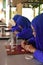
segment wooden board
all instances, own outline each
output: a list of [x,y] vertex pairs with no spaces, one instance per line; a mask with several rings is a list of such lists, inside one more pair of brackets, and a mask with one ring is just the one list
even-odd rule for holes
[[12,49],[11,50],[11,46],[10,45],[6,45],[5,47],[6,49],[7,55],[12,55],[23,54],[28,54],[30,52],[28,52],[21,47],[21,45],[14,45]]

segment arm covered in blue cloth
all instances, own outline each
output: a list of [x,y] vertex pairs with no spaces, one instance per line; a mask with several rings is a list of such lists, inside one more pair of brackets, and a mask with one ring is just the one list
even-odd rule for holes
[[18,38],[25,39],[27,40],[28,39],[32,37],[33,37],[32,32],[33,31],[29,28],[25,28],[21,31],[23,32],[19,32],[21,33],[17,34]]
[[33,54],[34,58],[35,58],[39,61],[43,63],[43,52],[39,50],[36,50]]
[[[39,50],[36,50],[33,54],[34,58],[35,58],[39,61],[43,63],[43,52]],[[33,37],[29,39],[29,42],[36,48],[34,37]]]

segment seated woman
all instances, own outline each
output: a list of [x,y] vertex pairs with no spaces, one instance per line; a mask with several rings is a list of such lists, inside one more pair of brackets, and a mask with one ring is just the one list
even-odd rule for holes
[[[19,39],[28,39],[34,35],[32,35],[31,22],[25,17],[20,15],[16,22],[16,25],[11,28],[12,32],[14,32]],[[15,20],[17,18],[12,18]],[[16,16],[18,16],[17,14]]]
[[[22,47],[27,51],[31,51],[29,52],[33,53],[34,58],[35,58],[39,61],[43,63],[43,13],[39,15],[34,18],[32,22],[31,27],[33,31],[33,33],[35,40],[35,46],[31,45],[33,44],[27,45],[23,45]],[[25,41],[21,42],[24,43],[24,42]]]

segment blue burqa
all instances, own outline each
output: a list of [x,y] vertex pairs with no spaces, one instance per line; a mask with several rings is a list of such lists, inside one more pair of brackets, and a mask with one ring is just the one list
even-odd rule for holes
[[[16,30],[20,32],[17,34],[18,38],[24,39],[28,39],[33,36],[32,34],[31,23],[26,17],[19,15],[17,15],[12,19],[15,20],[16,20],[16,26],[14,26],[10,29],[14,32]],[[22,29],[19,27],[20,25],[22,28]],[[17,17],[19,16],[19,18]]]
[[34,18],[32,22],[32,26],[33,26],[36,32],[35,43],[36,41],[35,46],[36,44],[36,49],[37,49],[34,53],[34,57],[41,62],[43,62],[43,13],[39,15]]

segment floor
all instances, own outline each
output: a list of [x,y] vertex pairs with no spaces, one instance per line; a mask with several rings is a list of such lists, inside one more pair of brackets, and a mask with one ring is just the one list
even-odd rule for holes
[[7,42],[7,40],[0,40],[0,65],[43,65],[43,64],[32,58],[33,59],[28,59],[24,58],[26,57],[25,53],[24,55],[13,55],[9,56],[11,55],[8,56],[5,49],[5,45]]

